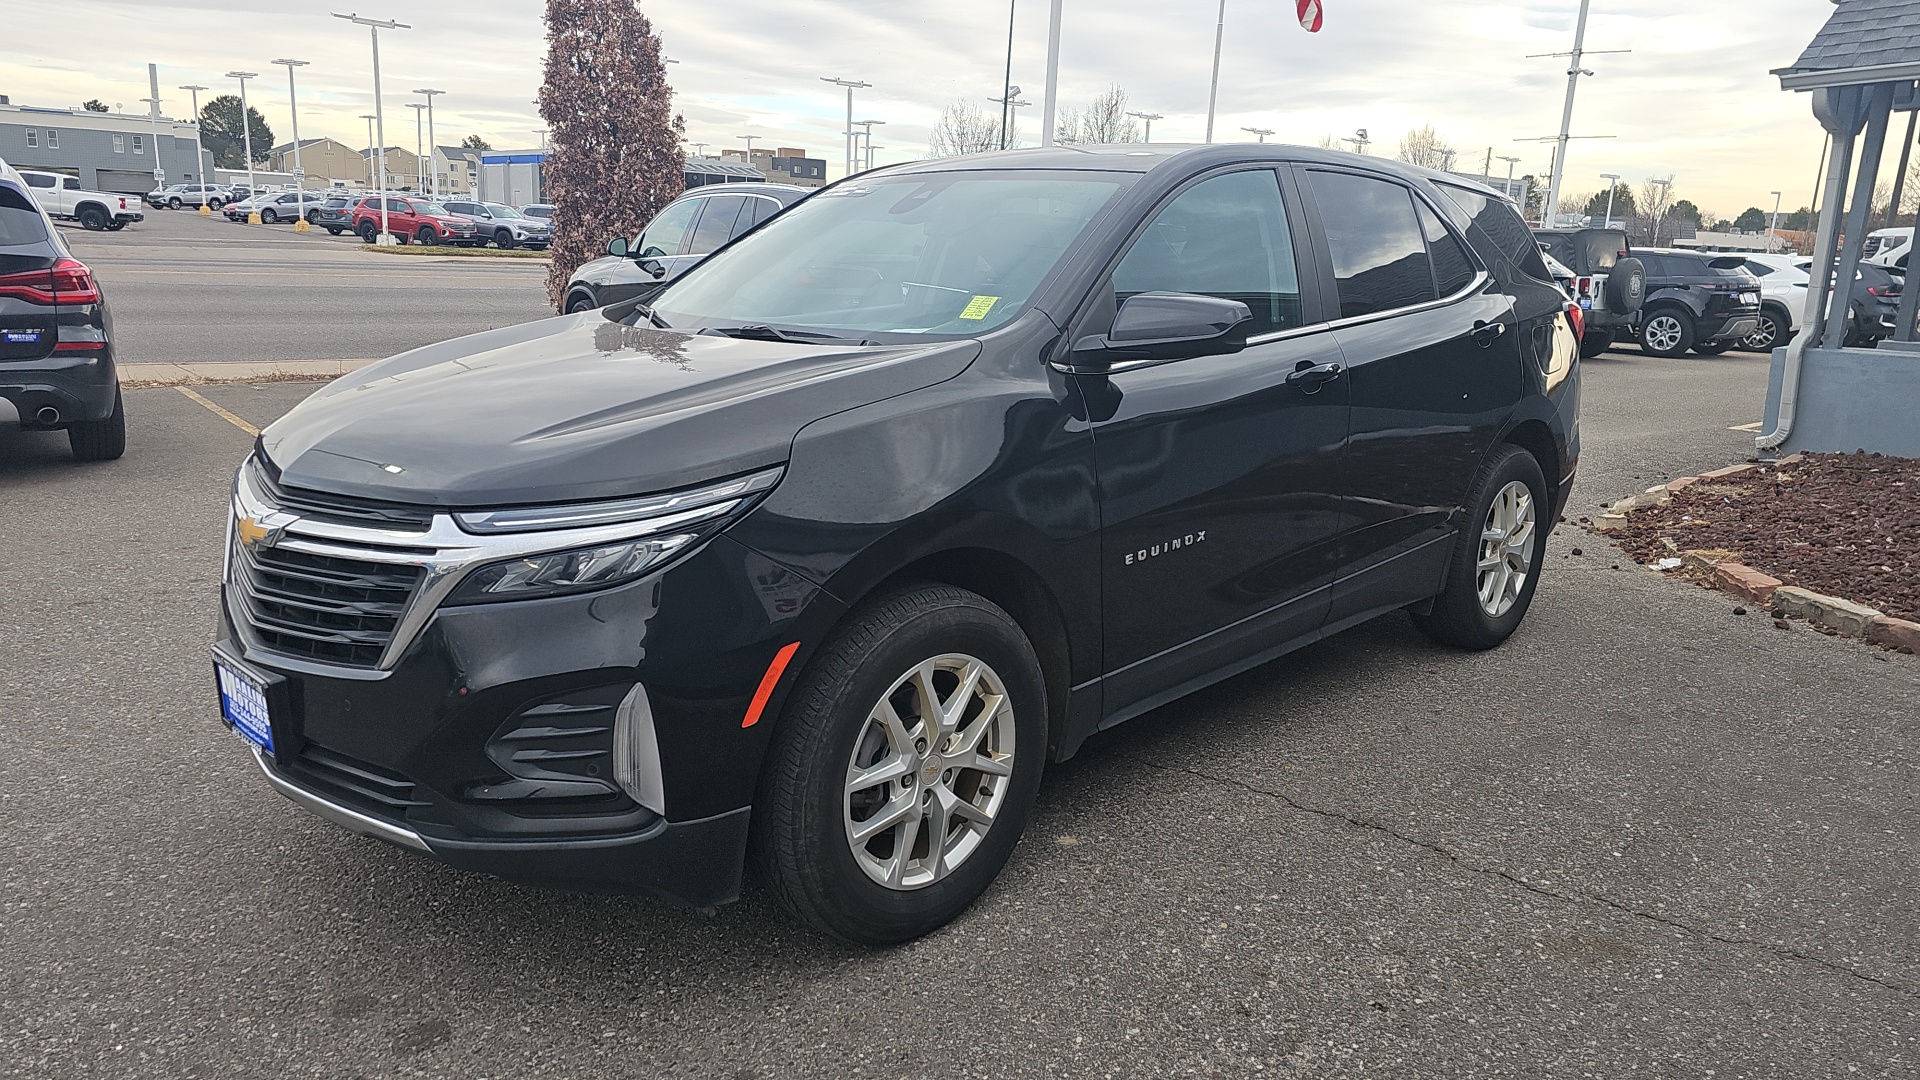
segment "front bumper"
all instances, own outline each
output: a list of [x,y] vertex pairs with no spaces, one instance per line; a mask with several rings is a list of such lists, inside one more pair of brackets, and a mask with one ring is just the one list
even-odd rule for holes
[[1749,335],[1758,327],[1759,315],[1758,310],[1748,313],[1740,313],[1721,316],[1706,316],[1696,322],[1696,338],[1701,341],[1722,340],[1739,340]]

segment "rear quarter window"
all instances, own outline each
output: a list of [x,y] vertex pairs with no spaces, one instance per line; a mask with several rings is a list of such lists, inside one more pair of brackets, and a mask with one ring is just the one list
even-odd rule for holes
[[26,192],[9,185],[0,185],[0,247],[44,244],[48,239],[44,220],[37,206]]
[[1506,200],[1449,184],[1434,185],[1474,222],[1480,232],[1495,246],[1495,251],[1481,253],[1492,263],[1505,263],[1536,280],[1549,282],[1553,279],[1539,251],[1538,243],[1516,208]]

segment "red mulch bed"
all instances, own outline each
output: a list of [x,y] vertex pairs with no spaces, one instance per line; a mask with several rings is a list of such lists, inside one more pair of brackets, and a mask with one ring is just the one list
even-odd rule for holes
[[1639,562],[1649,563],[1684,550],[1713,549],[1735,552],[1737,561],[1793,585],[1872,606],[1891,616],[1920,622],[1920,459],[1861,454],[1808,454],[1790,465],[1766,466],[1719,481],[1699,482],[1674,495],[1669,505],[1632,511],[1625,526],[1607,535]]

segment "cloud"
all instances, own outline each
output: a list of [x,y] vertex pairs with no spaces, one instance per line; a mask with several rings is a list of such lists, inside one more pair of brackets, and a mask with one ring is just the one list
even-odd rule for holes
[[[1309,142],[1364,126],[1387,151],[1405,130],[1430,123],[1474,165],[1493,154],[1523,156],[1521,172],[1546,173],[1551,144],[1517,141],[1557,130],[1565,85],[1565,60],[1528,55],[1569,50],[1577,0],[1324,0],[1326,27],[1318,36],[1302,32],[1285,0],[1227,0],[1217,133],[1237,135],[1243,125],[1276,128],[1278,141]],[[942,106],[962,97],[991,109],[1007,64],[1008,5],[970,0],[644,0],[642,7],[663,35],[689,138],[726,148],[755,133],[758,145],[803,146],[839,167],[846,96],[821,76],[857,78],[875,85],[856,94],[856,119],[879,119],[880,162],[921,157]],[[1601,171],[1678,177],[1676,194],[1727,214],[1786,189],[1789,202],[1809,202],[1821,136],[1804,96],[1783,93],[1766,70],[1791,62],[1831,9],[1805,0],[1743,0],[1734,19],[1721,7],[1656,0],[1606,0],[1590,16],[1585,65],[1574,121],[1576,134],[1616,136],[1574,143],[1568,161],[1569,190],[1599,189]],[[262,72],[249,94],[282,138],[287,134],[285,77],[268,62],[285,55],[312,61],[300,71],[301,132],[361,145],[372,94],[368,34],[307,0],[255,0],[241,12],[223,0],[175,0],[158,19],[153,5],[122,0],[70,0],[58,5],[19,5],[8,15],[12,40],[34,44],[0,56],[0,83],[18,104],[73,105],[92,96],[140,109],[147,59],[158,61],[169,112],[187,112],[180,83],[197,82],[229,92],[234,67]],[[539,0],[383,0],[366,11],[413,25],[381,35],[389,142],[407,145],[410,90],[430,86],[449,91],[435,102],[440,142],[480,133],[501,148],[537,142],[534,100],[545,50]],[[1134,108],[1165,114],[1153,127],[1156,140],[1197,141],[1203,133],[1217,9],[1215,0],[1066,0],[1059,97],[1082,104],[1116,81],[1127,88]],[[1017,0],[1012,77],[1036,103],[1043,96],[1047,3]],[[71,26],[139,28],[108,54]],[[1021,117],[1030,140],[1040,129],[1037,105]]]

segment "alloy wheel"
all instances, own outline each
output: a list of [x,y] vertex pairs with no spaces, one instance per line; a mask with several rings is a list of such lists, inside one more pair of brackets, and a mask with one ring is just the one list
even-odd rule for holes
[[1771,315],[1762,315],[1755,330],[1742,340],[1743,347],[1757,351],[1770,351],[1777,343],[1779,327]]
[[872,881],[901,892],[920,889],[946,878],[979,848],[1007,797],[1014,761],[1015,721],[1003,680],[989,665],[971,655],[949,654],[928,659],[899,677],[869,712],[849,759],[844,792],[845,833],[856,862]]
[[1647,321],[1642,333],[1643,343],[1657,351],[1670,351],[1676,349],[1682,339],[1684,330],[1678,318],[1672,315],[1658,315]]
[[1533,560],[1534,532],[1536,525],[1534,500],[1528,485],[1516,480],[1506,484],[1493,500],[1482,531],[1476,581],[1479,600],[1483,611],[1490,617],[1499,618],[1515,605],[1527,581]]

